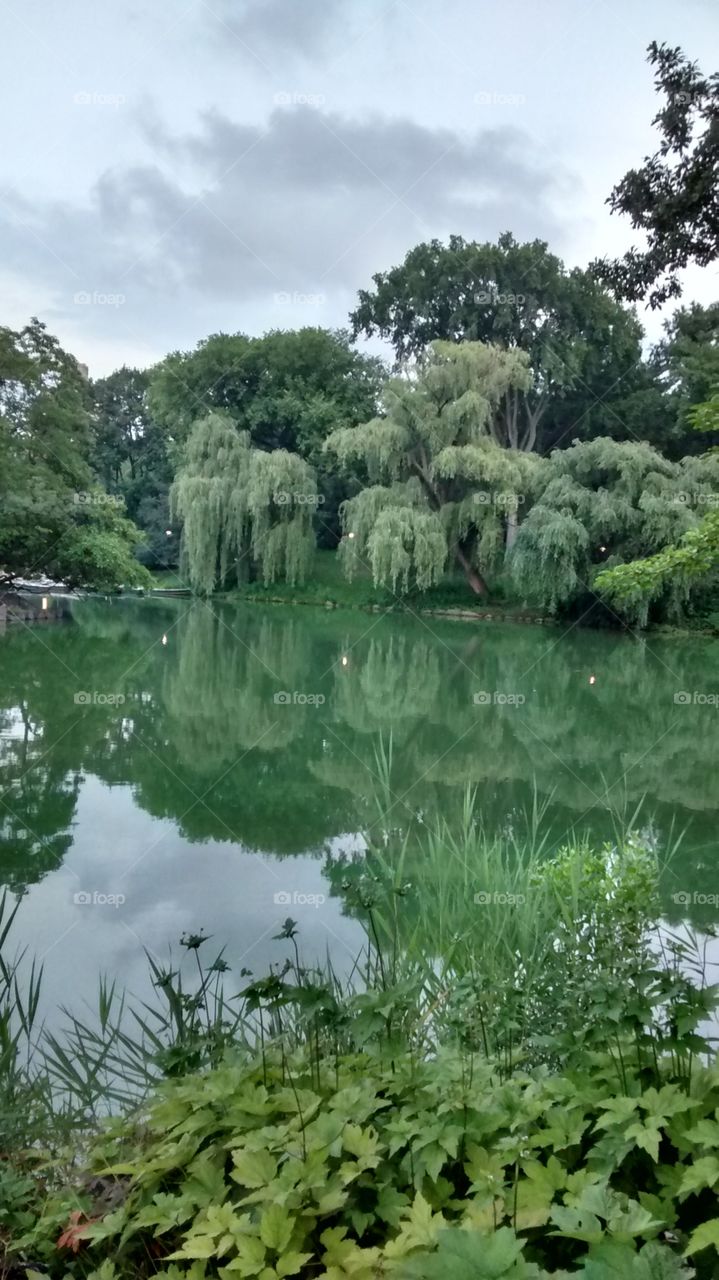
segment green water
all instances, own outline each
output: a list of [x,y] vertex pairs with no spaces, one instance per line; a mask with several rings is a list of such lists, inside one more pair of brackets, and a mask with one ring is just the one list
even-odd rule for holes
[[[490,832],[523,832],[531,807],[539,805],[549,848],[562,844],[574,828],[607,842],[631,817],[661,855],[683,837],[663,884],[669,918],[689,914],[701,922],[719,915],[711,900],[719,891],[716,769],[719,744],[719,645],[709,640],[641,640],[585,630],[456,622],[271,606],[123,600],[76,603],[66,624],[9,630],[0,639],[0,881],[22,896],[17,937],[45,960],[47,997],[67,1002],[92,994],[99,969],[135,988],[143,984],[144,947],[161,959],[184,930],[203,927],[228,946],[228,959],[260,973],[278,954],[273,935],[288,913],[299,921],[304,952],[349,965],[365,935],[342,895],[348,870],[363,865],[369,835],[391,857],[409,831],[411,850],[420,831],[459,818],[468,786],[475,790],[475,815]],[[431,937],[435,886],[413,855],[409,869],[420,887],[412,907]],[[382,758],[391,758],[388,794],[381,791]]]

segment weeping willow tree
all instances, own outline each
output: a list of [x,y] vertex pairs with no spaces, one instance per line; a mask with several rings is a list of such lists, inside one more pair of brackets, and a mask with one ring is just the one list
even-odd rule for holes
[[[719,577],[719,495],[714,491],[700,488],[686,495],[686,500],[706,513],[700,521],[686,531],[676,545],[666,546],[658,554],[607,569],[598,575],[595,586],[611,604],[639,626],[646,626],[652,606],[669,598],[676,607],[688,603],[694,593],[715,591]],[[719,391],[715,391],[708,401],[694,405],[687,416],[696,430],[706,432],[719,432]],[[687,459],[686,468],[717,476],[719,451],[713,448],[700,459]]]
[[249,434],[238,430],[230,416],[213,412],[197,422],[188,437],[183,463],[172,486],[170,500],[172,517],[183,521],[182,566],[194,591],[207,596],[233,572],[241,579],[254,569],[267,584],[282,577],[292,584],[303,580],[314,548],[312,516],[318,501],[314,472],[300,456],[280,449],[268,453],[251,447]]
[[455,343],[437,341],[412,375],[389,382],[383,397],[384,415],[363,425],[334,432],[324,445],[344,464],[362,461],[371,483],[342,506],[343,537],[339,551],[349,578],[361,564],[370,564],[375,584],[405,591],[414,587],[423,590],[439,582],[448,564],[458,562],[475,594],[486,593],[486,578],[502,561],[507,533],[516,524],[517,510],[529,496],[540,460],[528,453],[500,447],[491,430],[498,406],[511,392],[527,390],[531,381],[528,357],[524,353],[477,342]]
[[[538,498],[521,525],[509,561],[513,579],[521,594],[553,610],[565,607],[596,587],[623,581],[628,562],[660,552],[681,540],[690,539],[719,489],[719,457],[709,454],[672,463],[645,442],[618,442],[604,437],[553,452],[540,474]],[[678,576],[672,584],[669,574],[655,579],[656,594],[667,588],[666,610],[670,614],[680,606],[683,586]]]

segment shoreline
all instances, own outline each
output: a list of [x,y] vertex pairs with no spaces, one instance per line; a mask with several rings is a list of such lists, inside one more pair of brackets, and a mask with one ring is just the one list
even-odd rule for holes
[[337,602],[328,598],[324,601],[298,597],[270,596],[260,596],[256,594],[246,594],[236,592],[218,593],[211,598],[230,603],[238,601],[245,603],[313,607],[330,611],[346,609],[364,612],[416,616],[431,616],[460,621],[492,621],[555,626],[560,625],[558,620],[540,612],[532,613],[525,611],[515,613],[506,611],[497,606],[489,606],[483,610],[446,607],[418,608],[390,604]]
[[313,607],[326,610],[348,610],[364,612],[441,618],[446,620],[468,622],[485,621],[568,628],[577,627],[587,630],[644,639],[650,636],[658,636],[665,639],[681,639],[694,638],[719,639],[719,627],[711,626],[692,628],[663,624],[642,630],[624,625],[613,627],[599,627],[567,619],[560,619],[538,611],[520,610],[513,612],[505,606],[488,606],[482,610],[446,607],[426,608],[415,608],[369,603],[313,599],[272,595],[262,596],[256,593],[244,594],[238,591],[216,593],[211,598],[227,603],[240,602],[245,603]]
[[[234,590],[216,593],[210,598],[225,603],[313,607],[327,611],[341,610],[398,616],[433,617],[447,621],[511,623],[558,628],[580,627],[585,630],[598,631],[638,638],[656,636],[665,639],[686,639],[690,638],[719,639],[719,627],[710,625],[693,628],[664,624],[640,631],[627,626],[599,627],[569,619],[561,619],[527,608],[490,605],[476,609],[459,606],[413,607],[398,603],[384,604],[358,600],[315,599],[301,596],[272,595]],[[10,626],[55,623],[68,620],[70,609],[42,609],[41,604],[42,597],[37,593],[8,592],[0,592],[0,635]],[[168,590],[159,586],[142,592],[122,591],[113,594],[112,599],[166,599],[182,597],[192,598],[191,592]],[[107,598],[107,593],[85,592],[81,598]],[[59,598],[48,593],[56,602]]]

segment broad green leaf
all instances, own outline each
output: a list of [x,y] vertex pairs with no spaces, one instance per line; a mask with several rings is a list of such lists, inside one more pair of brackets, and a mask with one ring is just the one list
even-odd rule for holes
[[683,1265],[680,1258],[669,1249],[654,1242],[647,1243],[639,1254],[629,1245],[606,1239],[599,1245],[592,1248],[582,1270],[577,1274],[587,1280],[684,1280],[690,1280],[690,1274]]
[[199,1234],[188,1239],[183,1243],[182,1248],[168,1255],[169,1259],[193,1259],[210,1258],[216,1256],[216,1240],[212,1237]]
[[377,1152],[379,1144],[376,1132],[371,1129],[363,1130],[359,1125],[347,1124],[342,1132],[342,1143],[344,1148],[367,1167],[371,1164],[377,1164]]
[[685,1252],[685,1256],[689,1256],[713,1245],[715,1249],[719,1252],[719,1218],[714,1218],[700,1225],[692,1234]]
[[575,1239],[582,1240],[588,1243],[595,1243],[602,1239],[603,1229],[597,1217],[586,1210],[559,1206],[555,1206],[551,1211],[551,1220],[555,1222],[559,1230],[553,1233]]
[[699,1191],[705,1188],[713,1188],[719,1180],[719,1159],[712,1156],[705,1156],[694,1162],[687,1168],[682,1178],[680,1189],[681,1195]]
[[236,1241],[237,1254],[230,1262],[225,1265],[224,1270],[238,1274],[244,1277],[251,1277],[259,1275],[264,1267],[266,1256],[266,1249],[262,1240],[255,1236],[245,1235]]
[[285,1209],[281,1205],[270,1204],[263,1212],[260,1222],[260,1235],[262,1240],[267,1247],[281,1254],[287,1247],[293,1232],[293,1222]]
[[685,1131],[683,1137],[693,1143],[715,1149],[719,1148],[719,1124],[717,1121],[708,1119],[701,1119],[691,1128]]
[[302,1253],[294,1251],[289,1251],[282,1254],[276,1265],[276,1272],[279,1277],[295,1276],[301,1269],[304,1265],[312,1259],[313,1255],[310,1253]]
[[659,1147],[662,1136],[658,1121],[649,1119],[646,1123],[637,1122],[629,1126],[625,1131],[625,1138],[633,1138],[636,1145],[647,1152],[656,1163],[659,1157]]
[[441,1231],[439,1235],[437,1253],[415,1257],[403,1265],[401,1274],[416,1280],[499,1280],[503,1277],[520,1277],[529,1273],[517,1266],[521,1256],[523,1244],[509,1228],[504,1227],[489,1235],[457,1228]]
[[233,1150],[232,1155],[234,1167],[230,1175],[235,1181],[248,1188],[259,1188],[265,1186],[275,1178],[277,1171],[277,1160],[266,1150],[253,1152],[245,1150]]

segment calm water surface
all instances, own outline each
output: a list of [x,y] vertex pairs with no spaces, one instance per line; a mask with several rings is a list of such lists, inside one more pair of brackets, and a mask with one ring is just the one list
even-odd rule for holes
[[[412,910],[424,920],[430,938],[435,885],[416,852],[416,832],[459,818],[468,786],[475,790],[475,814],[490,832],[522,832],[534,804],[541,806],[548,847],[559,847],[573,829],[607,842],[629,819],[662,854],[683,837],[663,884],[667,915],[674,922],[687,914],[700,924],[719,917],[719,842],[717,838],[719,727],[719,644],[710,640],[640,640],[590,631],[456,622],[273,606],[203,604],[186,600],[79,601],[66,624],[9,631],[0,638],[0,882],[22,897],[16,934],[44,961],[47,1006],[93,998],[99,969],[141,992],[145,982],[144,948],[163,961],[184,930],[203,928],[226,946],[229,961],[259,974],[282,955],[273,936],[288,914],[298,921],[305,957],[330,955],[340,968],[350,966],[365,937],[342,892],[348,875],[365,861],[368,837],[383,844],[389,858],[409,832],[409,878],[417,883]],[[390,760],[389,793],[382,789],[383,760]]]

